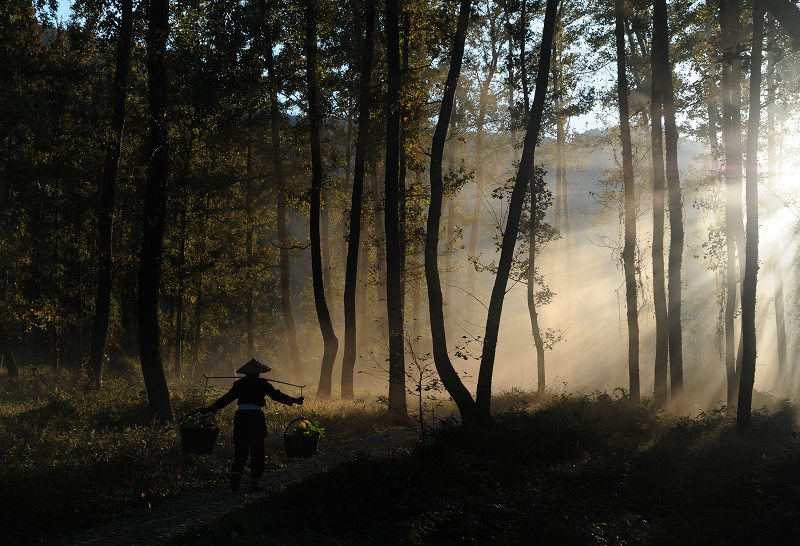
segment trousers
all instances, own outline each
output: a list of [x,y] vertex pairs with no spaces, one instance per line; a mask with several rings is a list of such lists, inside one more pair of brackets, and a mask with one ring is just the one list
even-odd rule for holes
[[249,456],[250,460],[251,480],[256,481],[264,474],[265,458],[265,451],[264,442],[267,435],[266,417],[262,411],[252,410],[237,410],[234,416],[234,428],[233,432],[234,448],[234,457],[231,469],[232,474],[242,474]]

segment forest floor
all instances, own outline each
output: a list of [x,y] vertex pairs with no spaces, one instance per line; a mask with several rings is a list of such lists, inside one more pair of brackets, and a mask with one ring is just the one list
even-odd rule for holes
[[[134,375],[108,379],[99,392],[85,392],[80,378],[68,371],[51,369],[40,372],[27,371],[15,383],[0,382],[0,499],[0,543],[12,544],[89,542],[93,536],[80,533],[93,529],[96,544],[123,543],[125,525],[151,525],[153,536],[161,542],[174,535],[169,526],[185,532],[195,527],[183,524],[184,514],[192,514],[195,521],[207,521],[254,499],[244,494],[233,495],[226,486],[233,449],[231,443],[234,405],[230,405],[216,416],[220,432],[213,454],[200,456],[182,454],[177,426],[155,427],[147,424],[147,400],[139,378]],[[386,407],[375,397],[366,396],[350,401],[320,401],[308,397],[302,407],[268,403],[266,413],[269,436],[266,441],[268,476],[276,484],[289,483],[322,471],[363,451],[375,455],[397,447],[416,435],[413,431],[398,433],[398,424],[387,416]],[[326,429],[318,457],[310,460],[288,460],[283,453],[282,435],[287,424],[300,415],[317,419]],[[171,384],[174,412],[177,418],[207,404],[225,390],[223,385],[204,391],[203,386],[184,381]],[[121,532],[117,521],[126,522]],[[145,543],[137,538],[127,543]]]
[[447,544],[684,544],[722,545],[796,544],[800,535],[800,440],[796,409],[788,405],[755,413],[751,433],[736,433],[734,414],[723,408],[690,417],[678,416],[602,394],[557,397],[530,407],[521,399],[518,407],[499,413],[490,425],[478,427],[443,426],[431,443],[389,461],[364,457],[269,494],[215,522],[204,536],[185,536],[172,543],[201,545],[246,544],[304,545]]
[[397,427],[329,446],[323,445],[319,454],[313,458],[301,459],[291,459],[280,453],[271,455],[268,459],[268,470],[260,482],[265,492],[248,493],[246,480],[238,493],[232,493],[226,483],[205,489],[165,502],[146,510],[141,510],[106,524],[68,535],[55,543],[66,546],[96,544],[122,546],[143,546],[153,544],[164,544],[176,539],[187,540],[193,536],[204,536],[210,527],[224,516],[243,509],[262,498],[270,491],[276,491],[333,468],[356,457],[368,457],[380,459],[407,452],[418,438],[418,433],[410,428]]

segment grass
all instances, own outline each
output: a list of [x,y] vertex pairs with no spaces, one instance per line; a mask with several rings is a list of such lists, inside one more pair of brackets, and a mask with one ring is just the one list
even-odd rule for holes
[[[45,374],[25,373],[15,385],[0,385],[0,490],[4,492],[0,515],[0,528],[4,529],[4,542],[28,542],[109,520],[126,512],[154,505],[166,499],[226,481],[232,450],[230,442],[235,403],[217,414],[221,431],[216,450],[209,456],[182,455],[177,427],[153,428],[146,423],[146,397],[139,378],[111,378],[99,393],[84,393],[78,378],[67,373],[48,370]],[[287,423],[300,415],[318,418],[328,430],[323,445],[371,433],[377,428],[389,426],[382,406],[367,398],[350,402],[321,402],[310,399],[301,407],[290,408],[274,402],[267,405],[268,429],[267,452],[272,466],[282,464],[275,455],[283,451],[282,434]],[[225,390],[213,386],[204,398],[202,388],[189,384],[171,385],[175,415],[179,417],[210,402]]]
[[779,544],[794,542],[800,529],[800,440],[795,409],[787,404],[772,412],[756,411],[751,434],[736,433],[734,416],[724,408],[685,418],[604,394],[577,396],[547,394],[541,397],[518,390],[498,396],[498,405],[506,408],[490,424],[477,427],[443,426],[432,443],[409,455],[386,461],[362,459],[278,492],[215,525],[205,536],[184,539],[185,543],[214,544],[230,543],[233,536],[236,544]]

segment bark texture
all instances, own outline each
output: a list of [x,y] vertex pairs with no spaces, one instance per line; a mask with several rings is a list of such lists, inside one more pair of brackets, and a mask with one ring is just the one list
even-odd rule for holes
[[133,31],[133,17],[132,0],[122,0],[120,28],[117,46],[115,71],[112,93],[112,109],[111,132],[106,143],[106,153],[104,169],[98,190],[97,244],[98,252],[98,272],[94,320],[92,325],[90,354],[87,366],[89,385],[94,388],[100,388],[109,320],[113,273],[112,256],[112,237],[115,188],[123,137],[127,94],[127,78],[129,70]]
[[349,224],[349,229],[344,292],[344,352],[342,368],[341,391],[343,399],[351,399],[354,395],[354,372],[357,348],[356,295],[357,290],[359,253],[361,244],[361,234],[366,152],[369,135],[369,122],[371,107],[371,78],[374,43],[376,0],[367,0],[365,15],[365,32],[364,47],[361,60],[360,91],[357,138]]
[[311,148],[312,172],[310,199],[310,229],[312,272],[312,280],[314,295],[314,301],[324,345],[317,396],[321,398],[330,398],[331,392],[333,367],[338,348],[338,340],[334,332],[324,290],[320,224],[321,215],[322,165],[320,133],[320,123],[321,119],[318,102],[318,91],[317,76],[318,64],[316,6],[315,0],[307,0],[306,23],[306,76]]
[[399,213],[400,119],[400,67],[399,4],[398,0],[386,0],[386,19],[388,84],[386,102],[386,115],[387,123],[385,168],[384,219],[387,271],[387,312],[389,332],[389,412],[394,415],[407,416],[407,408],[405,384],[404,340],[402,284],[402,267]]
[[761,73],[763,52],[764,16],[763,8],[759,0],[755,0],[753,6],[753,23],[749,91],[750,98],[747,135],[746,188],[745,187],[747,215],[745,255],[746,261],[742,292],[742,339],[743,351],[737,411],[737,428],[741,431],[751,428],[751,410],[757,353],[756,342],[756,307],[758,263],[759,219],[758,194],[758,146],[761,108],[760,97],[762,75]]
[[148,22],[147,45],[148,94],[150,118],[150,151],[142,221],[142,237],[139,258],[138,297],[138,327],[141,365],[148,399],[149,418],[154,422],[161,424],[174,421],[169,391],[164,373],[160,350],[160,333],[158,315],[158,303],[166,210],[168,169],[167,140],[167,113],[166,109],[167,79],[165,60],[168,31],[168,0],[150,0],[147,10]]
[[623,166],[624,222],[624,233],[623,263],[626,292],[626,304],[629,348],[628,346],[629,395],[631,400],[637,403],[640,399],[639,362],[639,332],[635,258],[636,240],[636,202],[635,202],[629,105],[628,97],[629,93],[626,66],[625,34],[624,25],[625,13],[624,0],[615,0],[615,29],[617,60],[617,73],[618,83],[617,87]]

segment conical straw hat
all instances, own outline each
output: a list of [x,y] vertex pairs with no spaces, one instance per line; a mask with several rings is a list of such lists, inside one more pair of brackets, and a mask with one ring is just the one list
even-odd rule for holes
[[256,374],[265,373],[271,371],[270,367],[254,359],[252,359],[237,370],[237,373],[242,374]]

